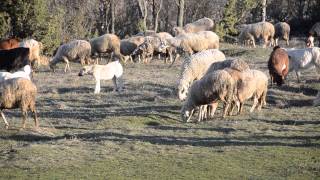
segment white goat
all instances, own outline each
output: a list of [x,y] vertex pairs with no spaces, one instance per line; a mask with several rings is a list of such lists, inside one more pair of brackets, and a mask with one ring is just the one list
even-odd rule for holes
[[5,81],[6,80],[16,78],[24,78],[30,80],[30,75],[32,71],[30,65],[25,65],[23,68],[13,73],[7,72],[0,72],[0,83]]
[[[113,80],[114,87],[114,91],[118,91],[117,90],[121,91],[122,89],[122,83],[120,82],[117,83],[117,82],[122,75],[123,73],[123,68],[119,61],[114,61],[104,65],[91,65],[85,66],[80,70],[79,75],[80,76],[82,76],[87,74],[89,75],[93,75],[94,78],[96,82],[95,90],[94,93],[96,94],[100,93],[100,80]],[[120,83],[119,85],[119,89],[118,87],[118,83]]]

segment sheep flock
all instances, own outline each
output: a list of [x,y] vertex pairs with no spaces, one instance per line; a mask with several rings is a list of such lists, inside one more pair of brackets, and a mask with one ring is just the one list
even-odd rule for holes
[[[289,86],[287,75],[294,71],[297,77],[297,81],[301,84],[301,70],[315,67],[320,78],[320,47],[314,47],[313,37],[317,34],[319,29],[317,24],[311,29],[305,48],[288,48],[290,37],[290,25],[284,22],[274,24],[267,22],[260,22],[238,26],[239,32],[238,42],[245,46],[251,46],[255,48],[259,44],[264,48],[274,48],[265,64],[269,70],[270,78],[261,70],[253,68],[248,59],[241,59],[227,56],[221,48],[221,38],[213,31],[214,23],[210,18],[205,17],[182,27],[173,27],[174,36],[167,32],[156,32],[148,31],[121,39],[116,34],[106,34],[90,39],[85,40],[81,39],[63,43],[52,57],[41,55],[43,44],[33,39],[27,39],[20,42],[20,47],[29,48],[28,52],[18,56],[9,55],[9,50],[0,50],[2,64],[0,75],[0,99],[1,115],[7,129],[9,125],[2,110],[16,108],[21,108],[23,116],[23,124],[21,128],[25,128],[27,112],[29,108],[34,115],[35,127],[39,127],[36,108],[37,87],[33,75],[37,73],[34,64],[47,66],[55,73],[58,63],[62,62],[66,63],[64,71],[65,76],[70,76],[71,70],[69,61],[80,62],[82,67],[78,76],[91,75],[96,83],[94,94],[100,94],[100,80],[113,80],[114,90],[121,94],[125,85],[119,81],[121,76],[125,79],[126,63],[132,63],[141,62],[149,64],[156,59],[163,59],[166,64],[169,60],[172,66],[179,58],[181,62],[180,74],[176,79],[177,84],[176,89],[177,98],[181,101],[180,117],[183,122],[193,122],[192,115],[198,112],[198,122],[208,119],[216,118],[215,112],[218,108],[219,104],[223,104],[221,118],[231,118],[235,115],[239,115],[245,112],[244,103],[251,99],[253,104],[250,110],[252,114],[256,108],[258,112],[268,105],[268,88],[275,88],[271,85],[275,83],[279,86]],[[277,46],[281,39],[285,40],[287,48]],[[313,102],[315,106],[319,105],[319,93]],[[16,63],[10,65],[9,58],[13,59]],[[105,59],[105,63],[98,60]]]

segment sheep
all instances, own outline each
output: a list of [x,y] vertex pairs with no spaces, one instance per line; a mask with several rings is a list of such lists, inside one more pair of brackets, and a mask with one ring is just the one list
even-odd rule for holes
[[315,67],[319,76],[320,72],[320,48],[318,47],[312,47],[314,48],[296,49],[288,49],[286,50],[288,54],[289,58],[289,72],[291,72],[294,70],[296,74],[298,83],[300,83],[300,75],[301,77],[300,71],[303,69],[307,69],[311,67],[315,66]]
[[31,63],[29,59],[29,48],[26,48],[20,47],[18,48],[11,49],[7,50],[0,50],[0,70],[5,70],[9,72],[17,70],[25,66],[26,65],[30,65]]
[[209,31],[200,31],[202,32],[192,33],[187,33],[167,40],[171,46],[176,48],[178,54],[171,64],[172,65],[179,56],[187,54],[190,55],[194,53],[209,49],[219,49],[219,38],[217,34],[213,32]]
[[290,25],[288,23],[284,22],[279,22],[274,25],[275,29],[275,36],[274,34],[275,42],[275,46],[279,45],[278,44],[279,37],[280,38],[281,38],[285,40],[288,47],[289,45],[290,28]]
[[[207,74],[201,79],[194,82],[191,87],[186,100],[181,110],[181,117],[183,121],[189,122],[193,114],[195,108],[202,105],[214,104],[220,101],[224,102],[223,119],[226,115],[233,97],[233,93],[235,88],[235,83],[229,73],[223,70],[219,70],[212,73]],[[199,118],[198,121],[202,121]]]
[[[231,76],[233,80],[237,83],[239,81],[241,72],[245,71],[250,69],[249,65],[243,60],[241,59],[226,59],[228,60],[220,61],[212,63],[208,69],[205,74],[209,74],[214,72],[218,70],[224,70],[228,72]],[[213,105],[206,107],[208,108],[207,110],[204,106],[202,109],[200,109],[199,115],[203,117],[207,117],[212,118],[218,105],[218,103],[214,104],[211,104]]]
[[250,69],[245,71],[241,72],[241,77],[237,84],[236,91],[234,98],[235,104],[237,105],[238,109],[238,113],[241,114],[242,112],[243,106],[245,101],[251,98],[253,98],[254,101],[252,106],[249,112],[253,112],[256,107],[260,110],[261,110],[262,106],[266,104],[266,97],[267,93],[268,79],[266,75],[262,72],[258,70],[254,70]]
[[38,63],[39,60],[40,62],[40,51],[41,51],[43,46],[42,43],[37,41],[33,39],[30,39],[26,40],[20,43],[20,47],[22,47],[29,48],[30,52],[29,55],[29,59],[32,63],[33,67]]
[[[88,75],[92,75],[94,78],[96,83],[94,93],[96,94],[100,93],[100,80],[111,80],[112,78],[114,85],[114,91],[121,91],[122,89],[122,87],[121,82],[117,82],[119,80],[123,73],[123,68],[119,61],[114,61],[104,65],[99,65],[95,64],[95,65],[84,66],[80,71],[78,75],[81,76],[88,74]],[[118,85],[119,83],[120,83],[119,88]]]
[[270,45],[274,45],[273,42],[274,35],[275,33],[275,29],[273,25],[271,23],[267,22],[258,22],[258,23],[242,25],[241,32],[239,36],[239,39],[240,43],[247,39],[248,37],[250,38],[249,40],[253,43],[253,47],[257,47],[255,45],[255,40],[252,39],[253,36],[256,39],[262,38],[264,40],[264,44],[263,47],[266,47],[268,44],[269,39],[271,41],[270,44]]
[[142,55],[143,63],[149,63],[151,61],[155,50],[153,44],[149,41],[148,40],[146,41],[142,44],[137,47],[133,52],[132,55],[136,55],[140,54]]
[[[133,62],[132,55],[133,51],[140,45],[145,42],[145,37],[141,36],[134,36],[129,38],[121,40],[120,45],[120,50],[121,54],[125,56],[130,58],[131,62]],[[139,60],[140,62],[140,55],[138,55]],[[125,57],[125,63],[126,61],[127,57],[126,59]]]
[[278,46],[275,46],[270,56],[268,63],[268,67],[271,80],[271,86],[273,83],[277,83],[278,86],[280,86],[284,83],[284,79],[285,79],[289,71],[289,60],[288,53],[283,49]]
[[219,61],[222,61],[226,59],[225,55],[219,50],[215,49],[211,49],[203,51],[202,51],[184,59],[183,63],[182,63],[180,76],[178,86],[178,96],[180,100],[184,100],[186,98],[189,86],[193,81],[201,78],[205,73],[212,63]]
[[101,57],[106,55],[106,53],[112,53],[116,56],[115,57],[122,61],[124,60],[122,55],[120,51],[120,40],[118,36],[113,34],[104,34],[104,35],[94,38],[93,37],[90,41],[91,47],[91,51],[92,57],[96,57],[99,56]]
[[32,71],[30,65],[25,65],[23,68],[13,73],[7,72],[0,72],[0,83],[4,82],[6,80],[14,78],[24,78],[30,80],[30,76]]
[[175,47],[169,46],[168,40],[174,37],[170,34],[166,32],[160,32],[158,33],[157,33],[153,36],[159,38],[160,42],[161,43],[157,45],[156,49],[157,49],[159,53],[160,51],[159,55],[159,59],[160,59],[160,55],[161,53],[166,55],[166,58],[164,60],[165,63],[167,63],[167,57],[169,57],[169,60],[172,64],[173,59],[173,55],[175,52]]
[[241,31],[238,38],[240,43],[242,43],[244,46],[255,47],[255,40],[253,35],[247,31]]
[[318,22],[314,24],[309,31],[309,35],[306,43],[307,47],[314,47],[314,37],[318,37],[319,39],[320,35],[320,22]]
[[36,101],[37,89],[35,85],[30,80],[23,78],[14,78],[5,81],[2,83],[0,83],[0,109],[1,115],[4,121],[6,129],[8,129],[9,125],[4,115],[3,111],[4,109],[8,109],[21,108],[23,118],[22,129],[26,128],[27,111],[30,109],[33,114],[33,115],[35,126],[37,129],[39,127],[39,123],[37,118],[36,107],[35,105]]
[[174,26],[173,31],[175,35],[176,36],[185,33],[195,33],[197,32],[211,30],[213,28],[214,24],[214,22],[209,18],[204,17],[194,22],[186,24],[183,28],[179,27],[175,27]]
[[7,50],[11,49],[18,48],[20,43],[20,39],[18,38],[8,38],[10,39],[6,39],[0,40],[0,50]]
[[55,67],[58,62],[63,61],[67,64],[66,65],[64,71],[65,72],[66,72],[68,68],[71,73],[70,65],[69,67],[69,61],[79,59],[81,64],[84,65],[85,63],[90,61],[91,48],[90,43],[84,40],[77,40],[73,41],[69,42],[71,43],[64,44],[59,47],[57,52],[54,57],[50,62],[50,68],[54,71],[55,71]]

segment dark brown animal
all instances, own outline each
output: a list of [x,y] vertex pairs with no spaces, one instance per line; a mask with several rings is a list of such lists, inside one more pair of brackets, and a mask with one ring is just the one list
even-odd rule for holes
[[26,65],[31,65],[29,58],[29,52],[30,54],[29,48],[28,48],[18,47],[20,48],[16,48],[7,50],[0,50],[0,70],[5,70],[9,72],[14,71],[20,69]]
[[9,39],[5,39],[0,41],[0,49],[6,50],[15,48],[19,47],[20,40],[16,38],[11,38]]
[[268,67],[271,80],[271,86],[274,82],[275,83],[279,86],[282,86],[280,85],[284,84],[284,80],[286,77],[288,73],[289,69],[289,60],[288,53],[283,49],[278,46],[274,47],[273,51],[270,56],[268,63]]

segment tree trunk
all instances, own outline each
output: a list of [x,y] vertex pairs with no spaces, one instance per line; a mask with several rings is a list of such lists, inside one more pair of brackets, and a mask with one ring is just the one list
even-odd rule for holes
[[138,0],[138,3],[141,14],[143,18],[143,25],[146,29],[147,27],[147,12],[148,14],[147,7],[147,1],[145,0]]
[[179,27],[183,27],[184,11],[185,1],[183,0],[179,0],[179,2],[177,2],[178,6],[178,15],[177,24]]
[[114,34],[115,34],[115,5],[114,0],[111,0],[111,7],[110,5],[111,11],[111,33]]
[[[162,8],[162,4],[163,0],[160,0],[158,9],[155,14],[154,21],[154,31],[157,32],[158,28],[158,24],[159,14]],[[156,0],[152,0],[154,1]]]
[[266,20],[266,4],[267,0],[262,0],[262,22],[265,22]]

